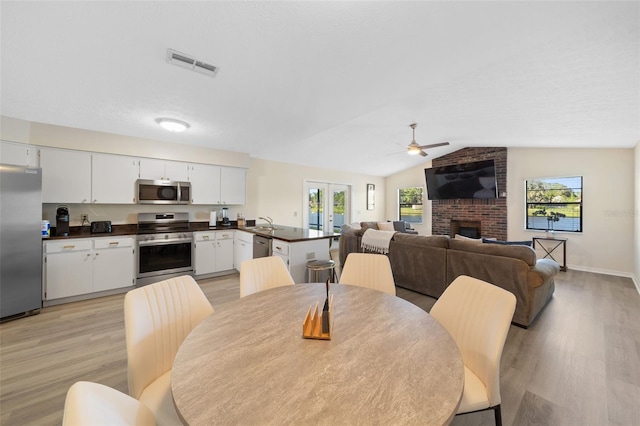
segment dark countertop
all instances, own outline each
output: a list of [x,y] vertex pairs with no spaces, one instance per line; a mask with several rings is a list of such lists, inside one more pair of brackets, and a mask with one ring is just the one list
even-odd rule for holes
[[238,228],[255,234],[288,242],[295,242],[319,239],[329,239],[341,235],[331,232],[327,232],[315,230],[307,228],[287,227],[289,226],[274,225],[275,229],[270,231],[266,230],[260,230],[261,226],[253,227],[248,227]]
[[[274,225],[275,229],[272,231],[265,230],[260,227],[238,227],[236,221],[231,221],[230,226],[219,225],[211,229],[208,222],[190,222],[189,227],[189,231],[221,231],[233,229],[246,231],[255,234],[288,242],[295,242],[311,240],[332,238],[340,234],[330,233],[304,228],[300,228],[277,225]],[[70,236],[55,236],[55,227],[51,227],[51,236],[48,238],[43,238],[43,241],[52,240],[60,240],[78,238],[112,237],[125,236],[135,236],[137,233],[137,224],[128,224],[124,225],[112,225],[112,233],[90,233],[90,226],[74,226],[70,227]]]

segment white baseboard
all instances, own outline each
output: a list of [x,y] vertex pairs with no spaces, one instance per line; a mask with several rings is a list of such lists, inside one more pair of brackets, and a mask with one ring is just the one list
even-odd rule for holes
[[580,271],[596,273],[607,275],[625,277],[631,279],[639,294],[640,294],[640,283],[636,276],[632,273],[625,272],[605,269],[595,268],[573,265],[567,265],[567,268]]

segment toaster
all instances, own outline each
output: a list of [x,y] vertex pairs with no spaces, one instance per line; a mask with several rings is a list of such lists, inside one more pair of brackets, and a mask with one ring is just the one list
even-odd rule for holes
[[91,222],[90,227],[91,233],[110,233],[112,232],[112,228],[111,223],[110,221],[94,221],[96,222]]

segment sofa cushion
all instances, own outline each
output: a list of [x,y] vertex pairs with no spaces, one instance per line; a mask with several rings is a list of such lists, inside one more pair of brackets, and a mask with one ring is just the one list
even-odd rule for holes
[[443,248],[448,249],[450,237],[442,235],[426,236],[422,236],[414,234],[396,233],[394,236],[393,240],[401,243],[416,246],[423,246]]
[[472,242],[477,243],[481,243],[484,241],[480,238],[472,238],[464,236],[459,234],[455,234],[454,237],[454,239],[459,240]]
[[453,239],[451,239],[449,243],[449,248],[451,249],[498,256],[515,258],[523,261],[530,267],[535,266],[537,259],[535,251],[530,247],[522,245],[481,244]]
[[394,226],[392,222],[378,222],[377,225],[379,230],[390,231],[395,231]]
[[482,241],[484,243],[494,244],[509,245],[519,245],[532,246],[532,240],[514,241],[503,241],[491,239],[483,238]]

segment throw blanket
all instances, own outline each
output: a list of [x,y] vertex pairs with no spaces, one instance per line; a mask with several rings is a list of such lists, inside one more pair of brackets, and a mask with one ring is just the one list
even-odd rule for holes
[[389,252],[389,248],[390,240],[397,231],[384,231],[371,229],[367,229],[364,233],[361,242],[361,247],[368,250],[383,254],[387,254]]

